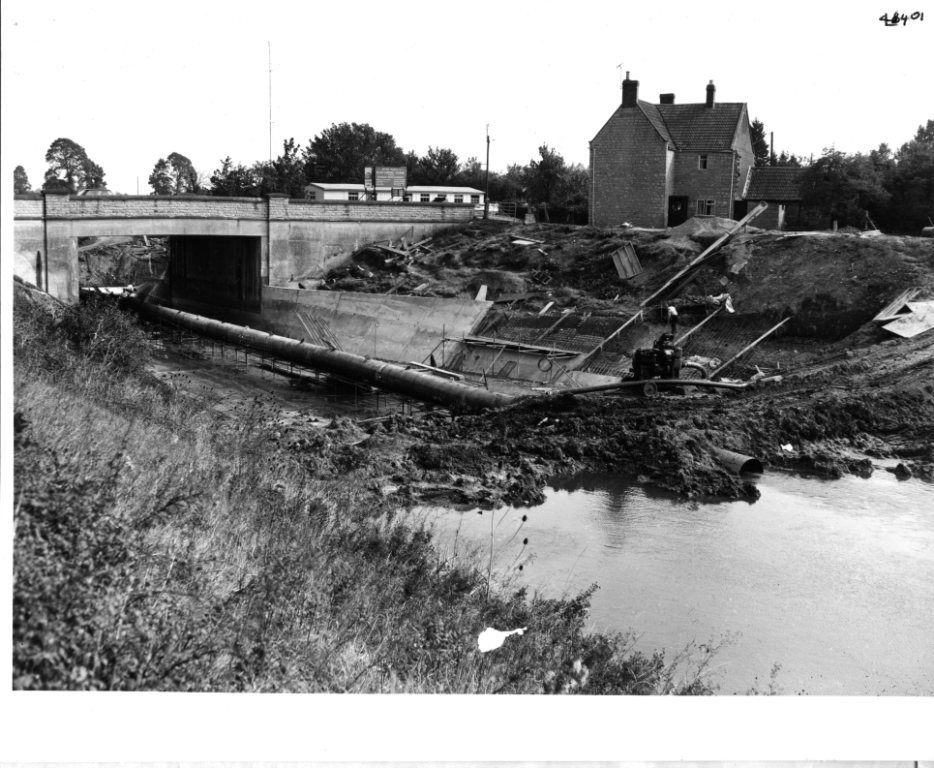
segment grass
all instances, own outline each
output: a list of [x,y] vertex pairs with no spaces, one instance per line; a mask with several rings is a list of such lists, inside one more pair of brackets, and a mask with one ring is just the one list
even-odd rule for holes
[[[711,693],[704,671],[711,653],[673,659],[634,652],[632,636],[587,634],[584,629],[591,591],[562,600],[545,599],[501,584],[490,590],[486,563],[459,565],[440,557],[427,531],[369,489],[361,470],[353,467],[338,476],[316,474],[313,461],[300,463],[275,442],[275,413],[259,400],[231,418],[209,410],[145,373],[151,341],[135,321],[108,303],[94,302],[51,314],[18,291],[14,309],[15,401],[15,496],[13,686],[19,689],[378,692],[452,692]],[[489,655],[479,654],[476,637],[486,626],[530,628]]]

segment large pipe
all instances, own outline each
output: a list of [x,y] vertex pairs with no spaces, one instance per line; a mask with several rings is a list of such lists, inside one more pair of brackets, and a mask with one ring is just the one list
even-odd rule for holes
[[512,396],[471,387],[401,367],[401,366],[268,333],[145,302],[136,297],[128,297],[125,303],[146,317],[175,324],[201,334],[239,345],[248,346],[266,354],[357,381],[426,401],[433,402],[464,410],[476,410],[501,408],[515,402]]
[[714,446],[708,446],[712,454],[727,468],[735,474],[749,473],[762,474],[764,470],[761,460],[732,451]]

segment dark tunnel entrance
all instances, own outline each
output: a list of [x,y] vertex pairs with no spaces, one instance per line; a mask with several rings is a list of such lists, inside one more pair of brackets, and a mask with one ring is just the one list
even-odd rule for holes
[[169,283],[172,300],[180,299],[251,311],[259,311],[261,304],[261,238],[240,236],[186,235],[169,237]]

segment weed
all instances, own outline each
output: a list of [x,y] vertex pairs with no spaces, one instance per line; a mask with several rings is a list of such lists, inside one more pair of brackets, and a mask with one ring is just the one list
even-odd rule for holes
[[[279,415],[271,404],[258,399],[229,418],[158,385],[143,370],[149,343],[142,329],[112,306],[89,304],[68,311],[58,322],[17,299],[15,318],[15,498],[13,686],[24,689],[423,692],[578,692],[591,693],[709,692],[705,683],[675,682],[671,662],[634,652],[624,639],[584,632],[590,591],[571,599],[548,600],[496,581],[477,561],[464,565],[441,559],[426,528],[407,521],[368,487],[366,461],[355,453],[333,463],[328,444],[319,449],[339,471],[324,475],[276,440]],[[522,640],[483,656],[475,640],[485,627],[529,626]]]

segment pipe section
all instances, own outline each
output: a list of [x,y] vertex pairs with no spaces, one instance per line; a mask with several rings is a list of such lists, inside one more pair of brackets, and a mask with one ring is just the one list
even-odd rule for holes
[[710,450],[717,459],[728,469],[735,474],[749,473],[762,474],[764,471],[763,465],[759,459],[714,446],[710,446]]
[[128,297],[125,303],[142,315],[152,319],[175,324],[201,334],[234,344],[250,347],[266,354],[428,402],[433,402],[462,410],[500,409],[515,402],[512,396],[471,387],[415,371],[405,369],[401,366],[268,333],[145,302],[135,297]]

